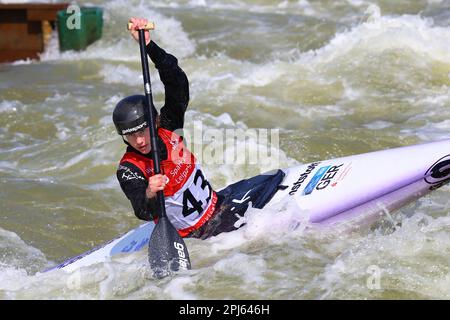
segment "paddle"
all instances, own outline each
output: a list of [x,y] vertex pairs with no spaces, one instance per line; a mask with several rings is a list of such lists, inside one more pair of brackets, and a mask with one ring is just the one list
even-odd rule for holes
[[[163,191],[156,192],[160,211],[160,215],[149,242],[148,256],[150,265],[155,277],[160,278],[170,275],[171,271],[177,271],[181,269],[190,269],[191,267],[189,256],[186,245],[181,237],[168,219],[166,213],[164,195]],[[153,103],[149,70],[145,40],[145,30],[155,29],[153,24],[149,24],[143,29],[138,29],[141,60],[142,67],[147,108],[146,112],[149,124],[151,143],[151,153],[154,166],[154,174],[161,174],[159,151],[157,147],[157,143],[156,120],[154,115],[151,111],[154,107]],[[131,29],[132,25],[130,22],[127,29]]]

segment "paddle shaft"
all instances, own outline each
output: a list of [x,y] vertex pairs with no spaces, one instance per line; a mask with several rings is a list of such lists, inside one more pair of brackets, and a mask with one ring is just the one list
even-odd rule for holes
[[[177,271],[181,269],[191,269],[191,267],[188,250],[182,238],[175,227],[171,223],[168,218],[166,213],[165,202],[163,191],[157,191],[157,200],[160,210],[160,217],[150,238],[149,245],[149,262],[154,274],[158,279],[169,275],[171,271]],[[144,83],[144,88],[147,106],[146,110],[149,123],[151,148],[151,152],[154,168],[154,174],[161,174],[159,149],[157,145],[156,114],[153,114],[154,107],[153,103],[150,76],[146,49],[145,36],[146,27],[138,30],[141,60]]]
[[[145,35],[145,29],[139,29],[139,40],[141,60],[143,74],[144,84],[144,88],[147,104],[147,118],[150,122],[149,124],[151,144],[151,153],[153,162],[154,170],[154,174],[161,174],[160,162],[160,158],[159,151],[157,145],[157,140],[156,121],[155,116],[152,111],[154,107],[152,96],[151,84],[148,61],[147,56],[146,50]],[[163,191],[157,191],[157,201],[160,208],[160,217],[166,217],[165,204],[164,194]]]

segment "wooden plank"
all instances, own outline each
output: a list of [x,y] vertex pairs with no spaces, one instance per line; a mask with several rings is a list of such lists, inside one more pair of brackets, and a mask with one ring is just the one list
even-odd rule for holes
[[66,9],[69,3],[52,4],[30,3],[23,3],[21,4],[0,4],[0,62],[7,62],[16,60],[29,58],[36,59],[39,53],[44,51],[44,47],[43,24],[55,23],[57,11]]
[[49,4],[29,3],[17,4],[11,3],[13,4],[0,4],[0,10],[6,10],[27,9],[31,9],[56,10],[61,10],[67,8],[68,4],[69,3]]
[[12,62],[16,60],[26,59],[28,58],[32,59],[36,59],[39,58],[38,54],[39,53],[34,50],[1,50],[0,53],[0,62]]
[[41,22],[20,22],[16,23],[6,23],[0,24],[0,34],[3,34],[0,38],[0,50],[11,50],[15,49],[20,50],[35,50],[39,52],[43,50],[43,42],[42,29]]
[[26,22],[26,10],[22,9],[17,9],[11,10],[13,9],[10,9],[6,10],[0,10],[0,25],[5,23]]
[[30,21],[56,21],[56,17],[57,13],[59,10],[36,9],[28,9],[27,12],[27,19]]
[[[31,21],[41,21],[45,20],[50,21],[56,21],[56,15],[59,10],[64,10],[70,5],[66,3],[60,4],[30,4],[0,4],[0,12],[4,12],[10,15],[16,14],[12,11],[25,10],[27,15],[27,19]],[[4,20],[0,20],[1,24]]]

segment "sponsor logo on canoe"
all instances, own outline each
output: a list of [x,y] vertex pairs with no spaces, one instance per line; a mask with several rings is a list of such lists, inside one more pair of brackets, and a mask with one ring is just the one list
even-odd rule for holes
[[301,174],[299,178],[293,185],[290,192],[289,191],[289,195],[294,195],[298,190],[301,186],[302,184],[308,177],[311,173],[320,163],[321,162],[314,162],[316,163],[312,163],[307,167],[306,171]]
[[424,181],[431,185],[430,190],[433,190],[438,188],[449,182],[450,182],[450,155],[446,155],[440,159],[429,168],[425,174]]
[[347,177],[349,172],[351,171],[352,167],[352,163],[349,163],[342,171],[340,168],[339,173],[339,175],[337,175],[337,178],[333,180],[332,184],[331,182],[331,187],[335,187]]
[[302,194],[307,195],[311,194],[315,190],[323,190],[327,188],[331,183],[331,182],[344,164],[341,164],[336,166],[330,166],[332,165],[322,167],[318,169],[316,173],[307,185],[304,190]]
[[149,238],[147,237],[145,238],[139,240],[141,241],[133,240],[128,244],[129,245],[123,247],[121,250],[122,253],[134,252],[138,251],[142,248],[149,242]]

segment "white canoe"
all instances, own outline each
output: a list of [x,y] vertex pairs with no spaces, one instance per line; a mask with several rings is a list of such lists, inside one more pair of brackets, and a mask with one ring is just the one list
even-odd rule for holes
[[[401,207],[450,181],[450,139],[446,140],[368,153],[333,159],[301,165],[282,170],[287,174],[281,184],[287,188],[278,191],[266,206],[274,206],[286,201],[295,201],[300,210],[304,212],[310,222],[329,226],[337,223],[353,221],[359,219],[370,220],[376,219],[384,212],[390,212]],[[63,269],[69,272],[81,267],[102,262],[117,254],[134,252],[146,247],[154,227],[154,222],[147,222],[120,237],[76,257],[70,259],[52,268],[45,270]]]

